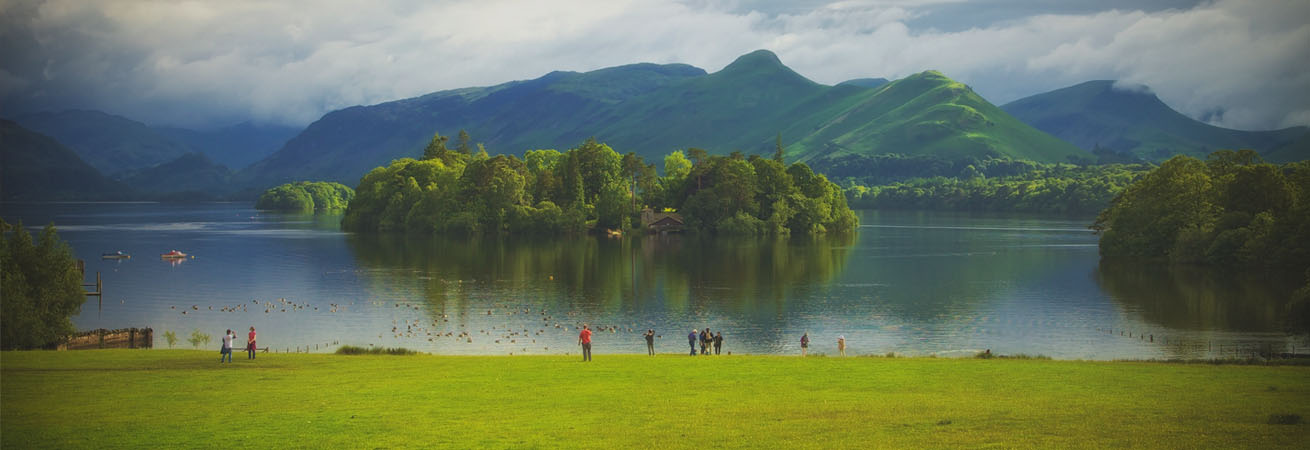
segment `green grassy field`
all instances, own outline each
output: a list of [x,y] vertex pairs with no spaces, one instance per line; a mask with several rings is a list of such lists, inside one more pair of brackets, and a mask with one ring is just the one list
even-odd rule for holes
[[1310,367],[1016,360],[724,356],[718,357],[599,355],[589,364],[567,356],[470,357],[416,356],[262,355],[252,363],[237,353],[235,365],[218,365],[216,352],[156,350],[0,353],[0,444],[5,448],[167,448],[200,447],[258,448],[551,447],[629,448],[730,447],[799,448],[959,447],[1090,448],[1125,447],[1202,448],[1260,448],[1299,447],[1310,441],[1310,424],[1269,425],[1271,414],[1310,416]]

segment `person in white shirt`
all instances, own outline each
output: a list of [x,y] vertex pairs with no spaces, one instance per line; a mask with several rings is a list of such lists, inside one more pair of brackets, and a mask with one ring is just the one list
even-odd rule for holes
[[220,362],[221,364],[226,357],[228,363],[232,363],[232,343],[235,336],[231,329],[228,329],[222,339],[222,346],[220,354]]

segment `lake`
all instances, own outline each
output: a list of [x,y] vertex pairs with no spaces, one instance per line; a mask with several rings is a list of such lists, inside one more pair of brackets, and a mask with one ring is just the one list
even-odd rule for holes
[[[1209,358],[1267,348],[1287,350],[1310,345],[1284,331],[1284,306],[1298,279],[1271,275],[1236,275],[1153,266],[1101,266],[1089,218],[923,212],[858,211],[862,225],[856,235],[753,239],[666,235],[615,239],[587,236],[556,238],[428,238],[400,235],[361,235],[339,231],[340,216],[287,215],[255,211],[249,203],[59,203],[2,205],[6,221],[21,219],[34,232],[51,220],[87,266],[87,281],[102,273],[104,298],[90,297],[74,321],[78,329],[148,327],[156,330],[155,347],[168,348],[162,333],[175,331],[180,349],[193,329],[212,335],[214,348],[225,329],[258,328],[260,345],[282,350],[332,351],[339,345],[402,347],[440,354],[577,354],[577,327],[586,322],[596,329],[595,353],[645,353],[643,331],[654,328],[660,352],[687,353],[686,335],[694,327],[723,332],[725,353],[798,354],[801,334],[811,335],[811,353],[835,354],[837,336],[845,336],[849,353],[966,356],[989,348],[993,353],[1042,355],[1066,359]],[[170,263],[158,256],[175,248],[194,257]],[[99,254],[121,250],[134,256],[129,260],[101,260]]]

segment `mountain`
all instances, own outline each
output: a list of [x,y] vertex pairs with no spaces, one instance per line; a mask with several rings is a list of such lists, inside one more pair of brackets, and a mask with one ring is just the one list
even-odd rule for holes
[[8,201],[63,200],[114,200],[126,198],[129,190],[125,185],[104,176],[94,168],[79,158],[75,152],[51,138],[26,129],[12,121],[0,119],[0,199]]
[[190,151],[187,145],[165,136],[144,124],[126,118],[97,111],[70,110],[56,113],[39,113],[17,117],[13,120],[25,128],[51,137],[75,151],[83,160],[103,173],[112,176],[124,171],[149,167],[175,159]]
[[210,160],[206,155],[198,152],[191,152],[183,155],[175,160],[148,168],[122,173],[122,182],[145,194],[146,198],[158,200],[165,199],[215,199],[224,197],[230,190],[228,186],[233,174],[231,170]]
[[890,80],[883,78],[860,78],[845,81],[838,84],[839,86],[844,85],[849,85],[868,88],[876,88],[886,84],[890,83]]
[[1274,161],[1304,160],[1310,157],[1310,129],[1299,127],[1268,131],[1241,131],[1213,126],[1190,118],[1172,109],[1145,87],[1124,88],[1109,80],[1087,82],[1014,101],[1001,107],[1013,116],[1035,127],[1087,150],[1098,147],[1135,155],[1144,159],[1160,161],[1177,154],[1185,154],[1201,158],[1218,149],[1255,149]]
[[1088,154],[1019,122],[973,93],[971,89],[933,71],[883,85],[874,80],[857,80],[832,87],[814,82],[787,68],[772,52],[761,50],[744,55],[712,75],[689,65],[634,64],[586,72],[553,72],[533,80],[512,82],[494,86],[442,91],[414,98],[329,112],[273,154],[239,173],[238,183],[247,188],[260,188],[297,180],[322,180],[354,185],[365,172],[400,157],[418,157],[435,131],[450,136],[463,129],[494,153],[513,153],[542,148],[568,149],[593,136],[622,153],[635,152],[654,162],[672,150],[697,147],[721,154],[736,150],[756,154],[771,154],[779,133],[791,159],[807,160],[837,155],[888,153],[1017,157],[1042,161],[1067,161],[1070,156]]
[[823,123],[789,149],[788,156],[803,161],[835,158],[847,155],[870,155],[891,153],[938,156],[950,159],[966,158],[1003,157],[1048,162],[1066,162],[1072,157],[1087,157],[1086,153],[1069,144],[1024,124],[982,98],[965,85],[954,81],[936,71],[927,71],[893,82],[858,95],[859,101]]
[[681,79],[703,75],[705,71],[686,65],[633,64],[587,72],[552,72],[535,80],[510,82],[495,86],[442,91],[418,97],[368,106],[357,106],[331,112],[309,126],[275,153],[242,171],[239,176],[244,185],[264,187],[300,180],[335,181],[354,186],[365,172],[397,158],[418,156],[436,131],[453,137],[462,128],[494,152],[518,153],[530,148],[571,147],[589,136],[585,124],[598,122],[595,116],[616,104]]
[[275,152],[303,128],[273,125],[257,125],[247,122],[238,124],[213,130],[203,131],[170,127],[153,127],[156,131],[167,137],[184,144],[192,150],[202,152],[215,163],[236,169],[243,168]]

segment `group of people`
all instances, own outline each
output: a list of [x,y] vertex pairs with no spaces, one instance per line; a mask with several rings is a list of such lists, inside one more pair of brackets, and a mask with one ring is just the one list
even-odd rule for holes
[[[723,341],[722,332],[712,333],[709,328],[702,330],[692,330],[688,337],[692,357],[697,354],[696,346],[699,341],[701,355],[709,355],[711,347],[715,355],[720,354]],[[591,361],[591,338],[593,334],[588,325],[584,323],[579,333],[578,344],[582,349],[583,355],[583,361]],[[654,343],[656,336],[653,329],[649,329],[643,334],[648,350],[648,354],[652,356],[656,354]]]
[[[220,364],[224,362],[224,358],[230,364],[232,361],[232,354],[233,346],[237,336],[233,330],[228,329],[222,339],[222,346],[220,350]],[[256,332],[255,327],[251,326],[249,330],[247,342],[245,347],[248,353],[248,359],[255,359],[256,345]]]
[[[800,340],[801,348],[801,356],[807,356],[807,352],[810,340],[807,332],[802,335]],[[843,335],[839,335],[837,339],[837,347],[840,356],[846,356],[846,342]]]
[[[697,355],[697,344],[699,344],[699,355],[709,355],[712,347],[712,354],[719,355],[722,347],[723,337],[721,332],[714,333],[708,328],[701,330],[692,329],[688,336],[691,357]],[[583,361],[591,361],[591,342],[592,332],[587,324],[583,324],[577,343],[583,348]],[[643,335],[646,342],[649,355],[655,355],[654,341],[656,337],[653,329],[648,329]],[[801,356],[807,356],[810,339],[807,331],[800,337]],[[846,356],[846,341],[843,335],[839,335],[836,342],[839,355]],[[250,345],[253,349],[254,342],[254,330],[252,326],[250,337]],[[253,358],[253,350],[250,357]]]
[[691,356],[696,356],[696,343],[699,342],[701,355],[709,355],[709,347],[713,347],[713,354],[718,355],[720,352],[723,340],[721,331],[716,334],[711,332],[710,328],[706,328],[699,331],[694,328],[688,336]]

